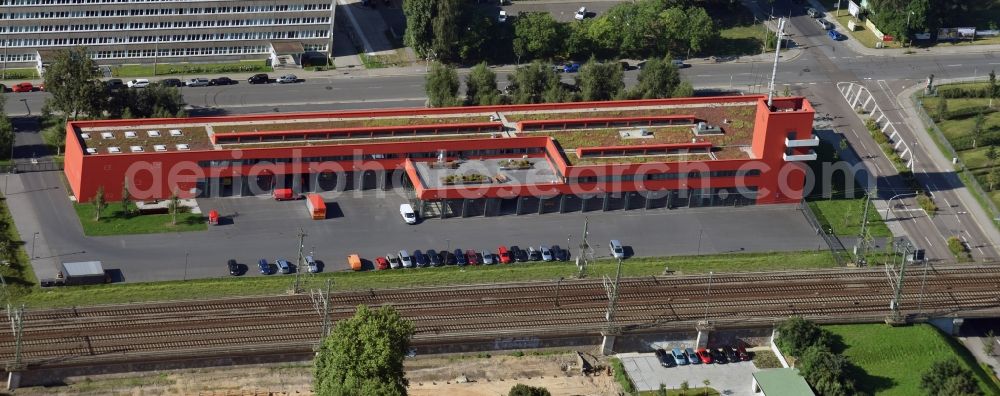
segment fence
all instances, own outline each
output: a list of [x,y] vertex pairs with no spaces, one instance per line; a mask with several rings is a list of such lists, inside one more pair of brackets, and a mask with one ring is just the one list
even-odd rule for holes
[[18,173],[33,172],[54,171],[63,170],[63,163],[55,161],[33,161],[31,162],[25,162],[21,163],[0,165],[0,173]]
[[945,155],[955,159],[960,166],[956,170],[956,172],[973,195],[980,204],[988,213],[993,221],[995,227],[998,225],[996,219],[1000,216],[1000,212],[978,180],[965,166],[960,160],[956,151],[936,124],[926,112],[923,107],[922,101],[919,97],[919,92],[915,92],[911,97],[911,101],[915,104],[916,111],[923,124],[939,148]]
[[799,210],[802,211],[807,220],[817,233],[824,241],[828,247],[832,255],[839,266],[844,266],[852,259],[849,253],[838,238],[823,227],[822,223],[818,219],[804,198],[799,205]]

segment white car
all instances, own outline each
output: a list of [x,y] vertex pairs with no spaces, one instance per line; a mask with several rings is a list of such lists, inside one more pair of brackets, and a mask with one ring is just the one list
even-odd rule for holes
[[622,245],[619,240],[611,240],[609,246],[611,253],[612,257],[619,259],[625,259],[625,253]]
[[148,79],[135,79],[127,82],[127,86],[130,88],[143,88],[148,87],[150,83]]
[[305,260],[307,264],[309,274],[310,273],[318,273],[319,269],[318,264],[313,257],[314,256],[307,256],[306,255]]
[[189,87],[192,87],[207,86],[210,84],[210,80],[206,78],[193,78],[186,81],[185,85]]
[[585,19],[587,15],[587,12],[586,7],[580,7],[576,12],[574,16],[575,19],[581,21]]
[[298,77],[292,74],[287,74],[289,75],[284,75],[280,77],[277,79],[277,83],[294,83],[298,82]]
[[407,224],[416,224],[418,219],[416,214],[410,204],[400,204],[400,213],[402,217]]
[[413,259],[406,250],[402,250],[398,252],[398,257],[401,263],[403,268],[414,268],[414,263]]
[[508,16],[506,11],[504,10],[500,10],[499,12],[498,21],[499,23],[503,23],[506,22]]

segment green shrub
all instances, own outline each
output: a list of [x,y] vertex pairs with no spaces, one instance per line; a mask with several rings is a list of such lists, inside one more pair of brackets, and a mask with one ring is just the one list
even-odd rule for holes
[[629,379],[622,363],[619,358],[612,358],[609,360],[613,370],[615,379],[621,386],[625,392],[630,394],[635,392],[635,388],[633,384],[630,379]]
[[947,120],[966,119],[965,118],[973,117],[981,113],[985,115],[993,113],[997,111],[997,109],[986,106],[974,106],[971,107],[948,111],[944,118]]
[[953,236],[949,237],[947,241],[949,249],[956,258],[960,261],[967,261],[971,259],[970,253],[967,247],[958,237]]
[[984,85],[979,87],[959,86],[938,87],[937,90],[938,96],[944,98],[989,98],[990,90],[989,85]]
[[918,205],[930,216],[934,216],[938,210],[938,208],[933,199],[925,194],[918,194],[917,199]]

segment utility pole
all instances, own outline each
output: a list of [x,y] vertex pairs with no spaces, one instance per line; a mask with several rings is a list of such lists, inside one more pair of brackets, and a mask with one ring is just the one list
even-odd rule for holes
[[589,217],[586,217],[580,245],[579,246],[576,263],[579,269],[578,278],[583,278],[585,275],[586,266],[587,264],[586,251],[589,247],[587,240],[589,224]]
[[862,264],[866,263],[867,256],[867,252],[869,248],[869,243],[868,234],[870,231],[867,226],[869,210],[871,203],[871,194],[866,192],[865,200],[865,204],[862,215],[861,222],[861,229],[858,236],[857,246],[859,247],[855,252],[856,257],[855,260],[858,264]]
[[298,249],[294,282],[291,290],[289,291],[293,294],[298,294],[302,293],[300,274],[305,262],[304,257],[303,251],[304,247],[304,238],[307,234],[306,235],[300,226],[298,234]]
[[[904,281],[907,257],[912,250],[912,245],[906,240],[899,244],[895,250],[897,254],[902,250],[902,260],[901,260],[898,274],[893,274],[892,266],[887,266],[886,269],[890,282],[894,288],[894,296],[890,303],[890,315],[885,319],[886,323],[891,325],[902,324],[903,320],[899,310],[901,302],[902,292]],[[895,258],[892,262],[895,263]]]
[[622,266],[622,261],[619,257],[616,275],[613,282],[605,276],[603,284],[609,299],[609,304],[605,315],[607,323],[605,330],[602,334],[603,335],[602,348],[602,353],[608,355],[613,352],[615,339],[619,332],[614,323],[617,300],[619,293],[619,289]]
[[918,311],[917,315],[919,316],[923,315],[923,304],[925,289],[926,279],[928,268],[931,265],[926,262],[922,263],[923,267],[923,273],[922,277],[921,286],[920,296],[918,302]]
[[22,365],[22,348],[23,320],[24,306],[23,304],[19,307],[13,310],[9,302],[6,307],[8,317],[10,321],[12,333],[14,337],[14,361],[8,368],[8,372],[16,372],[20,370]]
[[769,108],[772,107],[776,75],[780,54],[782,39],[784,35],[785,21],[783,17],[779,21],[777,35],[775,55],[769,87],[767,104]]
[[564,279],[563,277],[560,277],[557,282],[556,286],[555,301],[555,306],[558,307],[559,305],[559,299],[560,293],[559,295],[561,283]]
[[317,314],[319,314],[322,320],[320,341],[317,345],[317,350],[320,344],[321,346],[323,341],[329,334],[332,328],[332,323],[330,315],[331,308],[330,303],[330,294],[332,286],[332,279],[327,279],[325,291],[316,289],[310,290],[310,296]]

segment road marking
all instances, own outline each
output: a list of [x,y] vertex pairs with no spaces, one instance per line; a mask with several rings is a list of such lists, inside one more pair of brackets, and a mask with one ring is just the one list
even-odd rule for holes
[[946,67],[960,67],[963,65],[959,64],[955,64],[951,65],[946,65]]
[[927,236],[924,236],[924,238],[928,245],[928,247],[932,247],[934,246],[931,242]]
[[1000,65],[1000,63],[989,63],[989,65]]
[[946,199],[948,198],[942,197],[941,197],[945,202],[948,207],[952,207],[952,204]]
[[700,75],[696,75],[696,77],[710,77],[713,75],[706,75],[702,74]]

